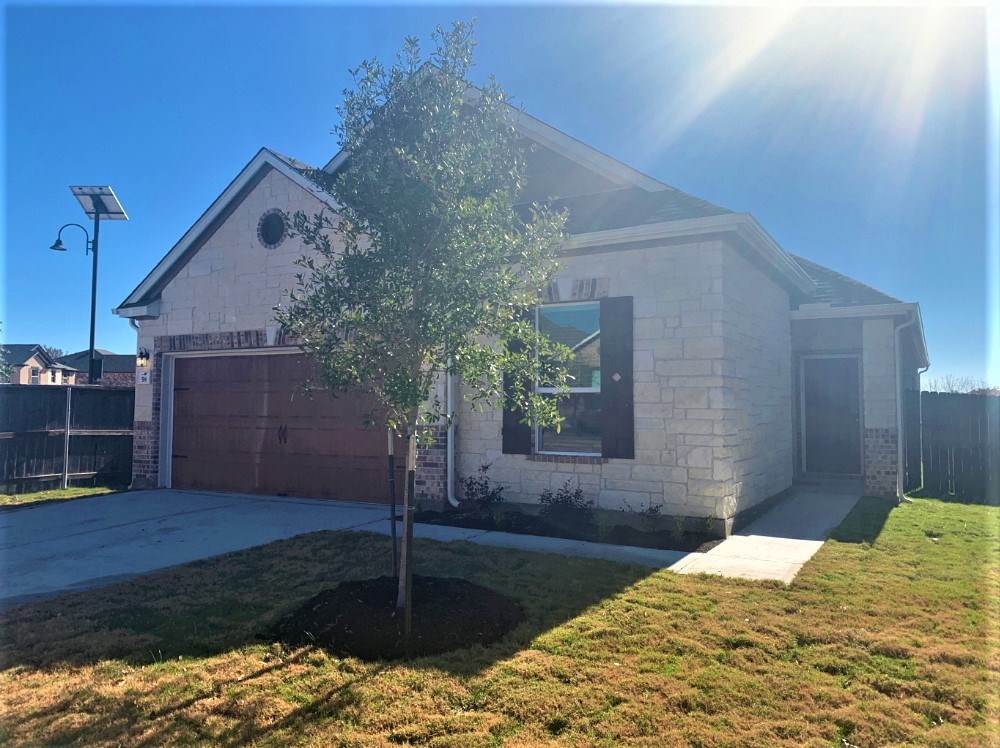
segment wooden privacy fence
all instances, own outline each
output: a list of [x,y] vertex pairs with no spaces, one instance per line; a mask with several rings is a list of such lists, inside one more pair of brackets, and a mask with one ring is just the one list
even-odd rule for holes
[[943,496],[952,495],[975,501],[986,501],[993,504],[1000,502],[1000,396],[940,393],[923,392],[920,398],[920,413],[924,491],[931,495]]
[[10,493],[80,484],[127,485],[131,478],[134,400],[134,388],[115,389],[92,387],[21,385],[1,385],[0,390],[0,493]]

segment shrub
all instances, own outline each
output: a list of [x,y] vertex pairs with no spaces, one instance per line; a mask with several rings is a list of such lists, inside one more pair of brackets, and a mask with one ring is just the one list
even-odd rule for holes
[[464,497],[462,502],[468,502],[470,506],[482,511],[489,510],[493,505],[504,501],[503,493],[504,489],[502,485],[494,482],[490,479],[488,474],[491,464],[484,464],[479,467],[476,475],[467,476],[461,482]]
[[572,528],[585,532],[594,532],[594,523],[593,500],[585,498],[579,485],[573,486],[573,479],[569,479],[555,492],[547,488],[541,493],[540,500],[541,507],[540,515],[558,524],[568,525]]

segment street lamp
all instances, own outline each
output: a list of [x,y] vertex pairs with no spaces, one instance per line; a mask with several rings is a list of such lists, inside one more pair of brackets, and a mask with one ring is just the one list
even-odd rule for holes
[[95,355],[95,334],[99,228],[102,215],[107,220],[129,220],[126,214],[110,186],[70,186],[71,191],[82,207],[86,215],[94,220],[93,239],[82,225],[74,223],[66,224],[60,228],[55,243],[49,248],[56,251],[66,251],[66,247],[62,244],[61,233],[66,227],[74,226],[82,229],[87,237],[85,250],[93,253],[92,289],[89,349],[89,372],[88,383],[93,384],[100,378]]

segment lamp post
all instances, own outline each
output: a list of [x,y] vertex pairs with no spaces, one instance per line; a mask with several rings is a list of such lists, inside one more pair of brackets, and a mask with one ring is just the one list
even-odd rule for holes
[[87,238],[85,250],[93,253],[92,273],[88,384],[93,384],[100,379],[95,354],[95,331],[99,236],[100,221],[102,216],[109,220],[129,220],[126,214],[110,186],[70,186],[71,191],[82,207],[86,215],[94,220],[92,240],[86,229],[82,225],[74,223],[65,224],[60,228],[55,243],[49,248],[58,251],[67,251],[61,240],[61,233],[66,227],[74,226],[83,230]]

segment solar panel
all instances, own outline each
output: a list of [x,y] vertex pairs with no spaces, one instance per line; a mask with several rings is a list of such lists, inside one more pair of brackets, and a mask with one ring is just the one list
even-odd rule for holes
[[70,186],[71,191],[78,201],[88,217],[93,218],[98,211],[103,220],[128,220],[128,217],[110,186]]

